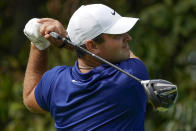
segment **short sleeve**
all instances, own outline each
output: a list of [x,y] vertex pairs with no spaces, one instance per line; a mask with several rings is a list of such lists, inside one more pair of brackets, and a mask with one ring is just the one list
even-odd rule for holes
[[47,111],[50,111],[50,101],[52,93],[52,91],[54,87],[54,83],[56,79],[57,74],[60,67],[61,66],[57,66],[48,71],[44,73],[40,81],[36,87],[35,90],[35,97],[37,102],[40,106],[42,108]]
[[[146,67],[144,63],[140,60],[135,58],[132,58],[125,61],[124,66],[125,69],[126,67],[127,72],[131,73],[133,75],[138,78],[142,80],[148,80],[149,78],[148,72]],[[133,82],[133,83],[132,87],[136,87],[135,90],[136,88],[136,93],[138,97],[139,102],[140,100],[141,106],[143,108],[140,108],[144,110],[142,111],[146,111],[146,107],[147,97],[145,93],[145,91],[143,87],[140,82],[137,81]]]
[[131,58],[127,60],[122,62],[120,65],[121,68],[133,75],[142,80],[148,80],[149,78],[148,72],[146,67],[144,63],[140,60],[136,58]]
[[135,58],[131,58],[134,59],[134,64],[135,62],[134,67],[134,69],[133,74],[137,77],[142,80],[149,80],[149,75],[147,69],[145,65],[141,60]]

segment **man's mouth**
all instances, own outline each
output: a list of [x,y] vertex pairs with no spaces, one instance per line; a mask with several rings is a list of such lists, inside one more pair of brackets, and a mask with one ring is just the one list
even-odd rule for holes
[[129,50],[129,46],[128,43],[123,43],[123,44],[122,48],[126,48],[124,49],[128,48]]

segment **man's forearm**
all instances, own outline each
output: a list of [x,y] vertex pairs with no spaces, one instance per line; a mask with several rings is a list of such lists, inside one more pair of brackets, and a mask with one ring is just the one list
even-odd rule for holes
[[48,49],[42,51],[38,50],[32,43],[31,48],[29,58],[26,70],[24,81],[23,96],[24,102],[24,104],[27,99],[28,101],[28,97],[40,80],[44,72],[47,71],[48,67]]

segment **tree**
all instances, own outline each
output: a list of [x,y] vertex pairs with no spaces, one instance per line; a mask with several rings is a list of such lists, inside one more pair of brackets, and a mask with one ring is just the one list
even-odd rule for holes
[[[59,20],[66,25],[74,11],[82,4],[97,3],[102,3],[111,7],[124,16],[140,17],[139,23],[129,32],[133,39],[130,43],[130,46],[134,53],[141,58],[148,68],[150,78],[159,78],[168,80],[179,86],[179,96],[176,105],[167,112],[158,112],[153,110],[152,106],[148,103],[146,122],[145,126],[147,131],[154,131],[158,130],[163,131],[189,131],[196,130],[196,106],[195,95],[196,91],[195,87],[196,81],[196,66],[194,62],[190,62],[190,57],[188,57],[190,53],[194,54],[196,50],[196,38],[194,37],[196,32],[196,20],[194,16],[196,12],[196,1],[194,0],[179,1],[165,0],[158,1],[152,0],[145,1],[115,0],[112,1],[108,0],[68,0],[64,1],[60,0],[38,1],[10,0],[5,1],[0,1],[0,10],[1,14],[0,21],[0,54],[1,58],[0,65],[0,121],[0,130],[6,131],[9,130],[17,130],[21,131],[25,130],[36,130],[40,131],[49,130],[55,130],[53,121],[49,114],[45,115],[45,116],[32,114],[24,107],[22,97],[22,90],[24,74],[27,62],[29,50],[29,42],[23,34],[23,29],[25,24],[30,18],[37,17],[51,17]],[[63,49],[60,51],[56,48],[52,47],[50,50],[50,67],[57,65],[74,65],[75,57],[73,52]]]

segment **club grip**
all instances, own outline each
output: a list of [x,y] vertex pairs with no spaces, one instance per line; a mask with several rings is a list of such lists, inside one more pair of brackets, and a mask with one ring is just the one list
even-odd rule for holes
[[50,32],[49,34],[53,37],[57,39],[62,40],[62,37],[58,34],[55,32]]

